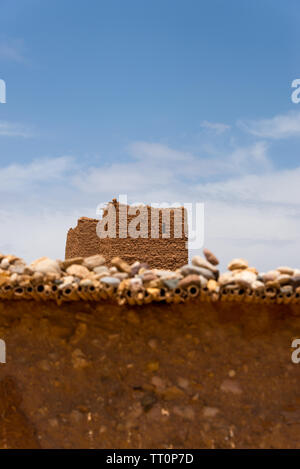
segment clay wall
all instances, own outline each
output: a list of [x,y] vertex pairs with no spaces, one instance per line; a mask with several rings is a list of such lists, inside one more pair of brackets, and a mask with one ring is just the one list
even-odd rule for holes
[[[102,254],[108,262],[115,256],[122,257],[126,262],[131,263],[135,261],[147,262],[150,267],[154,267],[174,270],[188,262],[187,235],[187,230],[185,225],[184,208],[166,209],[152,209],[148,206],[141,206],[139,210],[144,212],[139,218],[141,222],[137,228],[140,232],[140,237],[136,238],[130,237],[128,233],[130,223],[139,215],[133,215],[128,212],[128,207],[119,205],[115,200],[111,203],[116,209],[116,229],[115,233],[116,237],[99,238],[97,231],[97,227],[99,220],[85,217],[79,219],[76,227],[69,230],[67,236],[66,248],[65,255],[66,259],[79,256],[85,257],[97,254]],[[127,211],[127,230],[123,225],[124,219],[119,215],[122,209]],[[154,219],[158,221],[158,227],[157,238],[153,238],[153,227]],[[107,220],[111,220],[107,210],[103,214],[103,218],[107,216]],[[127,232],[127,237],[120,237],[126,235]]]

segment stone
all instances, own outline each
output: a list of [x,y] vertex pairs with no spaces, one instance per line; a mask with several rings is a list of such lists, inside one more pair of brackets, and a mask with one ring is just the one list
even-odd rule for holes
[[93,283],[94,282],[90,279],[85,278],[81,280],[80,280],[79,284],[82,286],[87,287],[92,285]]
[[161,378],[157,376],[153,376],[151,379],[151,382],[157,389],[162,390],[166,388],[164,387],[166,387],[164,382]]
[[203,268],[195,266],[189,265],[188,264],[180,268],[180,272],[185,276],[193,274],[200,275],[201,275],[207,279],[207,280],[211,279],[215,279],[215,274],[208,269]]
[[105,258],[101,255],[98,254],[84,258],[83,265],[89,269],[92,270],[97,267],[102,266],[105,262]]
[[216,416],[219,412],[219,410],[218,408],[206,406],[206,407],[203,408],[202,413],[205,418],[212,418]]
[[168,270],[156,269],[154,269],[154,273],[158,276],[166,279],[175,278],[176,278],[176,273],[172,271]]
[[146,393],[141,400],[141,404],[145,412],[148,412],[154,405],[157,401],[157,398],[153,392],[148,392],[150,393]]
[[9,260],[6,257],[2,259],[0,265],[1,269],[6,269],[8,268],[10,264]]
[[241,286],[248,288],[250,288],[252,283],[257,280],[257,275],[253,272],[246,270],[244,270],[233,276],[234,281],[237,283]]
[[295,289],[296,288],[300,286],[300,274],[296,274],[298,275],[294,275],[292,278]]
[[256,274],[257,276],[259,272],[258,271],[255,267],[248,267],[246,270],[250,272],[252,272]]
[[180,398],[185,395],[183,390],[176,386],[171,386],[164,390],[162,394],[164,399],[167,401],[175,400],[176,399]]
[[186,288],[191,285],[196,285],[201,286],[201,279],[199,275],[189,275],[179,281],[177,286],[180,288]]
[[219,283],[215,280],[210,279],[207,283],[207,288],[209,292],[213,292],[218,291],[219,287],[218,284]]
[[120,283],[120,279],[114,277],[106,276],[108,277],[103,277],[101,278],[101,282],[106,284],[107,285],[114,287],[118,287],[118,286]]
[[134,292],[136,291],[140,291],[142,289],[143,285],[142,279],[137,277],[134,277],[129,280],[130,289]]
[[260,291],[263,290],[265,285],[264,284],[262,281],[257,280],[255,281],[251,284],[251,288],[254,290]]
[[24,273],[26,266],[25,262],[21,261],[16,261],[15,263],[10,265],[9,267],[9,271],[13,273],[22,274]]
[[94,273],[96,274],[100,274],[105,273],[107,276],[109,273],[109,271],[107,267],[105,266],[97,266],[93,268]]
[[291,276],[287,274],[280,274],[276,279],[279,285],[293,284],[294,283]]
[[77,257],[73,258],[66,259],[63,261],[61,261],[60,265],[61,269],[66,270],[70,265],[75,264],[82,264],[84,259],[83,257]]
[[111,261],[112,266],[118,267],[117,268],[118,270],[122,272],[127,272],[125,273],[131,274],[131,268],[129,264],[120,258],[118,257],[114,257]]
[[205,248],[203,249],[203,253],[208,262],[209,262],[213,265],[215,265],[215,266],[219,264],[219,261],[215,255],[209,250]]
[[74,333],[70,339],[70,344],[73,345],[77,344],[86,334],[87,332],[87,324],[82,322],[77,325]]
[[242,392],[242,390],[238,382],[231,379],[225,379],[221,385],[220,387],[221,391],[228,392],[226,393],[231,393],[236,395],[240,395]]
[[231,284],[233,280],[233,273],[231,272],[228,272],[221,274],[218,280],[218,283],[221,285],[219,286],[224,286],[228,284]]
[[248,268],[248,263],[246,260],[239,258],[235,258],[228,264],[227,269],[231,271],[233,270],[240,269],[244,269]]
[[261,276],[264,282],[267,282],[276,280],[279,275],[280,275],[279,271],[275,270],[271,270],[266,273],[262,273]]
[[84,265],[73,264],[66,269],[66,272],[70,275],[80,278],[87,278],[90,276],[90,272],[88,268],[83,266]]
[[181,377],[180,376],[177,380],[178,385],[180,388],[185,390],[188,389],[189,385],[189,381],[185,378]]
[[158,278],[156,274],[154,272],[150,271],[145,271],[141,276],[141,277],[144,283],[145,282],[150,282],[157,279]]
[[30,266],[34,272],[38,272],[46,274],[49,273],[55,273],[60,274],[61,270],[58,261],[56,261],[46,257],[43,257],[36,260],[30,264]]
[[114,277],[120,279],[121,281],[126,279],[128,278],[128,274],[124,272],[119,272],[115,274],[114,273]]
[[181,407],[177,406],[174,406],[173,411],[174,414],[179,416],[185,419],[189,420],[193,420],[195,417],[195,413],[194,409],[190,406]]
[[149,269],[149,265],[146,263],[141,263],[137,261],[129,267],[131,267],[131,276],[134,276],[138,274],[140,270],[147,270]]
[[278,267],[276,270],[282,274],[284,274],[293,275],[294,273],[294,269],[293,269],[289,267],[284,266],[282,267]]
[[162,279],[164,284],[168,289],[172,290],[176,288],[178,284],[179,280],[179,278],[173,278],[167,279],[169,278],[164,278]]
[[156,339],[153,338],[148,341],[148,345],[152,350],[156,350],[158,346],[158,343]]
[[205,259],[200,256],[194,256],[192,259],[192,263],[193,265],[198,267],[202,267],[211,271],[214,273],[218,272],[218,269],[212,264]]
[[79,349],[75,349],[72,353],[72,360],[73,368],[76,369],[81,369],[85,368],[89,366],[89,362],[86,360],[85,356],[81,350]]

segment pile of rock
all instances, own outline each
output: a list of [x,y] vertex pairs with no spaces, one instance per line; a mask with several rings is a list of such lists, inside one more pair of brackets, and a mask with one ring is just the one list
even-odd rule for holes
[[185,265],[175,271],[156,269],[150,269],[148,264],[137,262],[130,265],[117,256],[112,260],[110,266],[105,265],[105,259],[100,255],[68,259],[64,261],[54,260],[44,257],[37,260],[28,265],[21,259],[11,255],[0,255],[0,299],[19,299],[54,300],[59,304],[64,301],[100,301],[112,299],[120,304],[139,305],[157,301],[180,303],[193,298],[199,298],[204,301],[247,301],[283,303],[300,303],[300,270],[283,267],[264,273],[259,274],[255,268],[249,266],[245,259],[233,259],[228,266],[228,272],[219,275],[218,260],[210,251],[204,249],[204,257],[196,256],[192,259],[192,264]]
[[235,301],[241,297],[246,301],[277,303],[298,303],[300,295],[300,270],[287,267],[278,267],[277,269],[269,271],[265,273],[260,273],[253,267],[249,267],[247,261],[243,259],[233,259],[228,265],[228,272],[222,274],[219,278],[220,292],[222,300]]

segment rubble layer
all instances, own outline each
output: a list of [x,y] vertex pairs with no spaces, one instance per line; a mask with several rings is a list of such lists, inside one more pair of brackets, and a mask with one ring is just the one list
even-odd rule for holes
[[286,304],[281,305],[214,302],[203,302],[200,297],[181,304],[154,303],[138,308],[127,305],[120,307],[110,300],[104,302],[74,301],[57,306],[54,302],[0,301],[0,337],[6,341],[8,362],[0,367],[0,448],[268,448],[300,448],[299,378],[300,366],[291,362],[291,343],[293,338],[300,337],[300,317],[298,304]]
[[173,271],[166,269],[149,268],[147,263],[136,262],[130,264],[118,257],[114,257],[109,265],[105,265],[105,258],[99,254],[87,257],[76,257],[63,261],[50,259],[46,257],[40,258],[28,265],[21,259],[12,255],[0,255],[0,300],[53,300],[58,303],[83,300],[90,301],[114,301],[119,305],[144,305],[152,302],[181,303],[197,298],[203,301],[210,301],[282,304],[300,304],[300,270],[284,266],[265,273],[258,273],[254,267],[250,267],[245,259],[233,259],[228,265],[228,271],[220,274],[216,263],[209,262],[210,254],[206,259],[199,256],[193,257],[191,265],[187,264]]

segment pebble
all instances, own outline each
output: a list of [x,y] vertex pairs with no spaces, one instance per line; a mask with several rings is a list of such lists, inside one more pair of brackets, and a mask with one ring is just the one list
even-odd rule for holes
[[179,278],[173,278],[167,279],[169,278],[163,278],[163,282],[165,286],[171,290],[176,288],[178,284],[179,280]]
[[118,257],[115,257],[111,260],[111,264],[119,270],[119,271],[128,273],[129,275],[131,272],[131,268],[127,262]]
[[214,273],[218,272],[218,269],[212,264],[205,259],[200,256],[194,256],[192,259],[192,263],[193,265],[198,267],[202,267],[211,271]]
[[227,267],[229,271],[230,270],[244,269],[248,268],[248,263],[246,260],[239,258],[235,258],[237,259],[234,259],[229,263]]
[[150,282],[157,279],[158,278],[156,274],[154,272],[150,271],[148,271],[144,272],[141,276],[141,277],[144,283],[145,282]]
[[10,272],[19,274],[23,274],[25,270],[26,266],[25,262],[21,261],[16,261],[15,263],[9,266],[9,268]]
[[120,283],[120,279],[113,277],[106,276],[108,277],[103,277],[101,278],[101,282],[106,284],[110,286],[117,287]]
[[259,290],[257,291],[263,290],[265,285],[264,284],[262,281],[256,280],[251,284],[251,288],[254,290]]
[[183,390],[176,386],[170,386],[172,387],[168,387],[163,393],[163,398],[167,401],[175,400],[176,399],[180,398],[185,395],[184,394]]
[[58,262],[49,258],[45,257],[43,257],[36,260],[30,264],[30,266],[34,272],[39,272],[47,274],[48,273],[55,273],[60,274],[61,270]]
[[90,256],[85,258],[83,262],[83,265],[89,269],[92,270],[96,268],[97,267],[102,266],[105,262],[105,258],[101,255],[97,254],[97,255]]
[[101,273],[109,274],[109,271],[107,267],[105,266],[97,266],[93,268],[94,273],[97,274],[103,274]]
[[279,271],[275,270],[271,270],[266,273],[261,274],[262,280],[265,282],[272,281],[276,280],[279,275],[280,275]]
[[230,379],[225,379],[221,385],[220,387],[221,391],[238,395],[242,393],[242,390],[238,382]]
[[82,257],[77,257],[73,258],[70,258],[60,262],[60,265],[61,269],[66,270],[70,265],[75,264],[82,264],[84,260],[84,258]]
[[7,258],[3,258],[1,261],[0,265],[1,269],[7,269],[9,267],[10,263],[8,259]]
[[207,279],[215,279],[215,274],[209,270],[201,267],[199,267],[188,265],[184,265],[186,266],[181,267],[180,272],[185,276],[193,274],[201,275]]
[[282,274],[284,274],[293,275],[294,273],[294,269],[284,266],[285,267],[278,267],[276,270]]
[[243,270],[235,275],[234,276],[233,278],[235,282],[242,286],[247,287],[251,287],[251,284],[257,279],[257,275],[256,274],[252,272],[247,270]]
[[89,269],[88,268],[83,266],[84,265],[73,264],[66,269],[66,272],[70,275],[80,278],[85,278],[89,277],[90,273]]
[[203,253],[208,262],[209,262],[214,265],[218,265],[219,263],[219,261],[215,255],[209,250],[205,248],[203,249]]
[[196,275],[187,275],[187,276],[179,281],[177,286],[180,288],[186,288],[191,285],[197,285],[201,286],[201,280],[200,276]]
[[295,274],[292,278],[295,289],[296,288],[300,286],[300,276],[298,273],[296,276]]
[[164,382],[161,378],[157,376],[153,376],[151,379],[151,383],[158,389],[161,390],[165,389],[166,386]]
[[282,274],[278,276],[276,280],[277,281],[279,285],[292,284],[294,283],[291,276],[287,274]]
[[222,286],[224,286],[228,284],[232,283],[233,279],[233,273],[231,272],[227,272],[222,274],[221,274],[218,280],[218,283]]
[[178,386],[183,389],[185,390],[188,389],[189,385],[189,381],[186,378],[180,377],[177,380]]
[[210,279],[207,283],[207,288],[209,292],[211,292],[218,291],[219,287],[218,282],[215,280]]
[[216,416],[219,412],[219,410],[218,408],[206,406],[206,407],[203,408],[202,413],[204,417],[208,418],[212,418]]
[[195,413],[194,409],[190,406],[181,407],[177,406],[174,406],[173,411],[174,414],[184,418],[185,419],[189,420],[193,420],[195,417]]
[[89,366],[89,363],[85,357],[85,356],[81,350],[79,349],[75,349],[72,353],[72,360],[73,368],[76,369],[81,369],[85,368]]
[[81,280],[80,280],[79,284],[82,286],[87,287],[92,285],[93,283],[91,279],[87,279],[85,278]]

